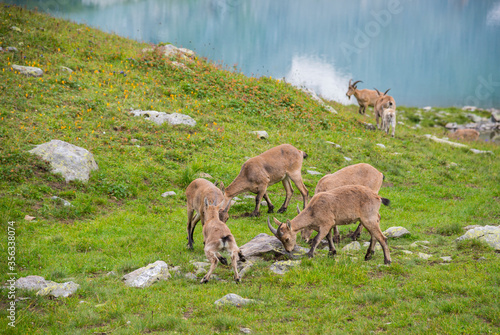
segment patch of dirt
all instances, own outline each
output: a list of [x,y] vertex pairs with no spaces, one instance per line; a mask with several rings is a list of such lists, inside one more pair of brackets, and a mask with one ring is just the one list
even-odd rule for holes
[[193,308],[191,307],[189,307],[187,311],[183,313],[183,318],[187,320],[187,319],[191,318],[191,317],[193,313]]
[[394,187],[394,184],[391,182],[383,182],[382,187]]
[[466,187],[477,189],[481,188],[480,187],[473,184],[467,184]]

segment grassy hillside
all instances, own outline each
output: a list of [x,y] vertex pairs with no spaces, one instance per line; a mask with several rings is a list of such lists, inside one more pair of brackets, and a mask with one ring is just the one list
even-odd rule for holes
[[[437,109],[418,117],[417,108],[398,107],[399,124],[394,138],[366,129],[363,122],[374,123],[373,116],[358,116],[356,106],[344,106],[331,102],[338,114],[330,113],[304,93],[287,84],[268,77],[250,78],[196,56],[164,58],[160,53],[141,50],[152,46],[11,6],[0,5],[0,47],[16,47],[19,51],[0,53],[0,208],[1,242],[0,267],[7,270],[7,226],[10,221],[16,222],[16,276],[38,275],[59,282],[72,280],[81,286],[75,295],[65,299],[51,299],[20,291],[16,295],[30,298],[17,302],[16,329],[7,326],[8,294],[2,293],[0,311],[2,332],[39,334],[58,333],[79,334],[100,333],[135,334],[140,333],[239,334],[241,326],[250,328],[254,334],[395,333],[496,333],[500,332],[500,256],[487,246],[477,242],[455,243],[466,225],[498,225],[500,220],[500,147],[484,141],[469,146],[494,153],[481,155],[428,140],[423,134],[442,136],[445,122],[466,122],[460,109]],[[122,275],[160,259],[186,272],[195,269],[188,261],[204,261],[201,227],[196,227],[194,251],[186,249],[186,220],[184,188],[202,171],[229,185],[246,159],[282,143],[292,144],[310,155],[303,165],[303,179],[312,196],[320,176],[306,173],[306,169],[328,174],[353,163],[367,162],[384,173],[386,180],[379,194],[391,200],[391,207],[381,209],[381,229],[400,225],[412,232],[409,237],[389,241],[393,265],[384,267],[382,251],[377,251],[372,261],[363,261],[365,249],[350,255],[341,251],[332,259],[324,249],[281,277],[267,270],[274,260],[259,262],[235,285],[230,268],[219,265],[215,272],[224,282],[214,280],[205,285],[179,277],[142,289],[127,288],[121,281]],[[87,183],[75,182],[65,183],[62,177],[51,173],[48,164],[27,153],[34,146],[54,139],[63,140],[90,150],[100,166]],[[232,207],[228,224],[240,246],[267,230],[265,206],[259,219],[245,216],[255,206],[251,198]],[[132,109],[188,114],[197,121],[196,127],[160,125],[130,115]],[[262,303],[241,308],[214,307],[213,302],[228,293],[258,300]],[[26,77],[12,70],[14,64],[40,67],[45,72],[42,78]],[[286,195],[280,183],[269,188],[270,199],[279,207]],[[296,190],[289,211],[273,215],[282,221],[295,216],[293,208],[302,198]],[[263,141],[248,131],[265,130],[271,135]],[[51,199],[55,195],[72,202],[73,207],[66,207]],[[411,250],[411,243],[424,240],[430,243]],[[162,198],[162,192],[174,190],[177,196]],[[451,264],[442,264],[441,256],[452,256]],[[418,257],[419,251],[433,256],[426,261]],[[343,237],[356,227],[341,227]],[[0,278],[3,282],[10,278],[3,270]],[[36,217],[32,222],[24,220],[25,214]],[[337,249],[351,242],[345,237]],[[370,240],[365,230],[360,241]],[[339,149],[326,141],[340,144]],[[72,74],[60,67],[72,68]]]

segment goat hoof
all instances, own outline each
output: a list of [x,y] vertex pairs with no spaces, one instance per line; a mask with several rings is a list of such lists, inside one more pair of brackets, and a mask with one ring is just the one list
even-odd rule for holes
[[335,251],[329,251],[328,255],[329,253],[329,256],[334,257],[335,256],[337,252]]
[[259,217],[260,216],[260,212],[252,212],[250,215],[250,217]]
[[285,207],[281,207],[278,211],[278,213],[283,213],[288,209]]
[[208,279],[204,278],[203,278],[200,283],[203,284],[207,283],[208,281]]
[[334,236],[333,241],[335,244],[339,244],[340,242],[340,237],[335,237]]
[[238,285],[241,281],[240,278],[236,278],[235,281]]
[[268,213],[273,213],[274,211],[274,207],[270,207],[267,212]]
[[227,259],[224,257],[220,257],[219,260],[223,265],[228,265]]
[[314,256],[314,254],[308,253],[307,254],[308,258],[313,258]]

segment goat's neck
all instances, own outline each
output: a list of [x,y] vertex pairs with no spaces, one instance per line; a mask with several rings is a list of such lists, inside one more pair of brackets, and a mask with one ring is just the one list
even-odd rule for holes
[[226,187],[224,194],[225,199],[225,203],[230,200],[237,195],[246,191],[246,185],[240,181],[239,182],[238,178],[232,182],[228,187]]
[[313,220],[311,216],[307,213],[306,214],[307,209],[306,207],[306,210],[302,211],[298,216],[291,220],[291,227],[293,232],[298,232],[305,228],[309,227],[313,222]]

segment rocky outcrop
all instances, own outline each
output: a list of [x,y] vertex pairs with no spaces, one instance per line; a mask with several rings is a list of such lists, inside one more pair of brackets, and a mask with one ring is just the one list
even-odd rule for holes
[[[250,241],[244,245],[240,247],[240,249],[245,257],[258,256],[262,256],[268,253],[272,253],[277,256],[282,255],[286,255],[288,254],[285,250],[282,244],[276,237],[261,233],[255,237]],[[292,251],[292,255],[296,257],[304,255],[308,250],[297,245]]]
[[98,166],[92,154],[88,150],[60,140],[53,140],[51,141],[37,146],[29,152],[38,156],[45,160],[50,162],[53,173],[61,173],[67,182],[74,180],[79,180],[84,182],[88,181],[91,170],[97,170]]
[[33,67],[17,65],[12,65],[12,68],[16,71],[27,76],[38,77],[44,76],[43,75],[43,70],[37,67]]
[[467,231],[463,236],[459,237],[456,241],[462,241],[468,239],[477,239],[483,241],[489,245],[497,251],[500,251],[500,227],[496,226],[490,226],[486,225],[488,226],[474,228]]
[[196,122],[194,119],[187,115],[176,113],[168,114],[163,112],[151,111],[133,110],[129,113],[131,113],[135,116],[141,116],[148,120],[160,125],[166,122],[172,125],[182,125],[195,126]]
[[168,280],[171,276],[168,270],[168,265],[163,261],[157,261],[157,262],[149,264],[146,266],[138,269],[122,277],[126,285],[132,287],[142,288],[150,286],[154,283],[161,280]]
[[71,295],[77,291],[80,286],[72,281],[63,283],[59,283],[48,280],[40,276],[33,275],[17,279],[14,286],[19,289],[23,289],[33,291],[37,291],[36,295],[43,296],[63,297],[67,297]]

